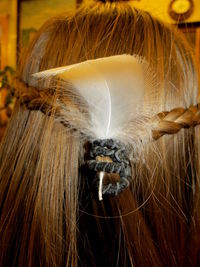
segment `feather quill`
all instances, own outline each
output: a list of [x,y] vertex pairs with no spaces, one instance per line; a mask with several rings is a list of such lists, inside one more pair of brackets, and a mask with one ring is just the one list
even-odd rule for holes
[[[136,123],[143,117],[147,116],[150,107],[152,116],[152,99],[155,100],[155,96],[150,96],[149,93],[155,92],[156,85],[155,78],[148,65],[144,60],[137,56],[129,55],[116,55],[92,60],[88,60],[80,63],[62,67],[42,71],[32,75],[36,78],[49,79],[58,79],[62,82],[63,90],[69,95],[75,95],[79,106],[85,108],[87,105],[87,113],[85,117],[84,115],[73,111],[70,107],[66,107],[66,116],[73,125],[75,127],[92,139],[106,139],[108,138],[117,139],[123,142],[133,144],[135,138],[140,136],[144,128],[136,130]],[[102,172],[100,175],[102,184]],[[102,198],[100,191],[99,198]],[[136,136],[135,132],[139,133]]]

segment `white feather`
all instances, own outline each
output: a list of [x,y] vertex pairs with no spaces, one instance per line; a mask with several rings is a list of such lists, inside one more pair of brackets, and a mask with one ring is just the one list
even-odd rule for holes
[[[148,127],[146,127],[144,121],[150,110],[151,116],[153,112],[152,108],[156,102],[156,88],[155,77],[150,70],[147,63],[139,57],[128,55],[119,55],[85,61],[80,63],[48,70],[33,74],[37,78],[42,78],[48,81],[49,78],[54,80],[59,78],[59,86],[55,89],[60,91],[61,95],[72,99],[74,104],[70,105],[66,100],[66,104],[60,103],[62,114],[71,125],[92,139],[98,138],[102,139],[111,138],[116,139],[133,146],[141,145],[141,140],[144,138],[145,132],[148,136]],[[99,200],[102,200],[102,189],[104,172],[100,172],[99,177]],[[152,98],[152,91],[154,94]]]
[[[63,85],[68,86],[68,93],[76,94],[79,98],[79,105],[87,104],[89,118],[88,125],[81,124],[83,128],[83,132],[89,133],[92,138],[114,138],[119,140],[129,138],[127,135],[133,134],[133,126],[138,117],[139,116],[145,101],[145,95],[147,84],[145,81],[145,73],[144,74],[146,63],[141,58],[130,55],[118,55],[92,60],[88,60],[80,63],[48,70],[34,74],[34,77],[46,79],[51,78],[58,78],[63,81]],[[148,81],[148,86],[153,87],[153,75],[146,74],[150,77],[151,81]],[[77,120],[77,127],[79,130],[80,126]],[[73,112],[71,118],[74,124]],[[70,88],[69,84],[73,85]]]

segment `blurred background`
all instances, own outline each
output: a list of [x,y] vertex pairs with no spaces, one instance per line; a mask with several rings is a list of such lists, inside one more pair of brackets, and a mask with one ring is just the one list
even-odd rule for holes
[[[10,81],[16,70],[18,57],[21,52],[28,44],[42,24],[49,18],[64,12],[64,11],[76,9],[82,2],[88,0],[0,0],[0,140],[2,136],[8,120],[11,114],[14,103],[14,99],[10,93]],[[162,20],[175,25],[181,29],[191,44],[195,52],[197,58],[200,59],[200,0],[133,0],[131,4],[138,8],[149,11],[152,14]]]

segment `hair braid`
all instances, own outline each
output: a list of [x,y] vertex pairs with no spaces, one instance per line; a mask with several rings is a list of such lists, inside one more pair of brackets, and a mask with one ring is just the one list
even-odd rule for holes
[[195,105],[197,106],[193,106],[193,105],[188,108],[175,108],[170,111],[166,112],[162,112],[156,115],[159,121],[158,124],[154,130],[153,129],[152,135],[153,139],[157,140],[157,139],[166,134],[174,134],[178,132],[183,128],[187,128],[196,126],[196,125],[200,124],[200,104]]
[[53,93],[52,95],[52,90],[47,88],[45,91],[38,88],[37,88],[30,86],[21,80],[17,78],[14,78],[12,83],[12,87],[11,91],[14,96],[23,104],[29,109],[32,110],[39,110],[39,109],[46,114],[52,110],[52,102],[51,104]]
[[[51,88],[41,88],[30,86],[19,78],[14,78],[12,82],[12,85],[11,92],[20,102],[23,105],[28,109],[31,110],[39,110],[43,112],[45,114],[49,116],[52,114],[58,119],[60,123],[67,127],[70,127],[70,123],[66,120],[64,114],[63,116],[61,101],[57,97],[56,101],[52,101],[55,96],[55,90]],[[75,130],[77,129],[72,129]]]
[[[66,121],[63,115],[62,108],[59,104],[55,106],[52,99],[54,94],[54,90],[49,88],[41,89],[30,86],[21,80],[16,77],[13,81],[12,92],[19,101],[26,106],[29,110],[41,110],[45,114],[50,115],[53,113],[63,125],[71,128],[70,126],[70,122]],[[178,132],[183,128],[193,127],[200,124],[200,103],[195,106],[192,105],[188,108],[175,108],[170,111],[165,111],[157,114],[153,119],[157,122],[155,127],[152,131],[152,136],[155,141],[166,134],[174,134]]]

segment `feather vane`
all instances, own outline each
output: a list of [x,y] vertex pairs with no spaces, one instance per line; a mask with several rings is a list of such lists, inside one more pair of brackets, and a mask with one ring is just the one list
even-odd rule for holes
[[[141,136],[148,135],[148,131],[143,119],[153,114],[153,107],[155,107],[159,98],[156,89],[157,86],[155,76],[151,71],[146,61],[137,56],[129,55],[116,55],[92,60],[88,60],[77,64],[46,70],[32,75],[36,78],[59,80],[60,91],[68,97],[70,96],[79,108],[78,109],[73,106],[63,104],[62,108],[65,117],[71,125],[91,139],[115,139],[134,147],[134,151],[138,144],[141,145]],[[102,170],[99,174],[99,200],[102,200],[102,190],[104,173]]]
[[[79,63],[67,66],[46,70],[32,75],[37,78],[48,79],[59,79],[65,83],[68,88],[68,93],[70,93],[78,95],[79,101],[79,105],[85,106],[85,102],[88,108],[89,121],[87,125],[85,125],[83,132],[87,132],[87,126],[89,134],[93,138],[99,138],[101,139],[112,138],[121,140],[127,137],[126,133],[128,129],[132,129],[133,125],[141,111],[141,107],[144,105],[146,89],[147,85],[145,81],[145,66],[144,62],[140,57],[129,55],[117,55],[93,60],[89,60]],[[148,87],[154,87],[154,82],[150,74],[151,79],[148,83]],[[70,88],[69,84],[73,85]]]

